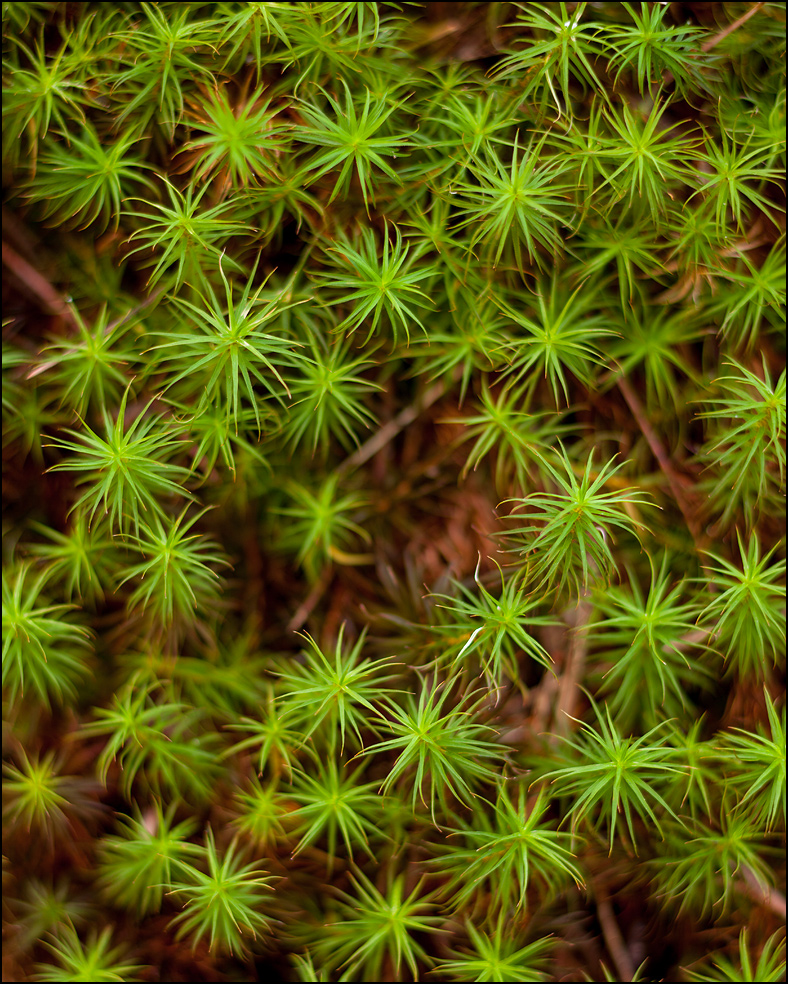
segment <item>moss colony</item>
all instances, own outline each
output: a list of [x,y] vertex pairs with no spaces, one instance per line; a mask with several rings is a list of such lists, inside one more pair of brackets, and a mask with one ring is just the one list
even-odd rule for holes
[[4,3],[3,605],[5,981],[581,981],[784,980],[785,643],[785,3],[70,3]]

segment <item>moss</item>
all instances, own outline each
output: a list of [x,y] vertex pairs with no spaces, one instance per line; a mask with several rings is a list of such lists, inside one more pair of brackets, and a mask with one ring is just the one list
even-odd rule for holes
[[785,4],[226,3],[3,4],[5,252],[3,654],[6,977],[14,980],[255,980],[273,969],[292,980],[779,979],[784,970],[780,909],[784,880],[785,397],[784,342]]

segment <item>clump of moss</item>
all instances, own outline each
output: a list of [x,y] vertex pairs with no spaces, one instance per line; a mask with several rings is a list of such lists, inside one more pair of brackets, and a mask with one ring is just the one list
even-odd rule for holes
[[785,373],[784,369],[784,4],[234,3],[4,4],[4,184],[9,219],[3,353],[4,540],[3,575],[4,820],[7,978],[21,980],[255,980],[273,973],[299,980],[781,980],[785,825],[784,596]]

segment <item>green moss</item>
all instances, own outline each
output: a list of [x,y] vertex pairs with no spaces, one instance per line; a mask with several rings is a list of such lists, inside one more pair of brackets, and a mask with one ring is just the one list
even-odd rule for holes
[[3,4],[3,181],[9,219],[3,355],[4,542],[3,565],[4,830],[8,973],[18,980],[256,980],[272,969],[301,980],[390,980],[779,979],[785,960],[778,933],[784,848],[785,428],[784,310],[785,4],[613,3],[52,3]]

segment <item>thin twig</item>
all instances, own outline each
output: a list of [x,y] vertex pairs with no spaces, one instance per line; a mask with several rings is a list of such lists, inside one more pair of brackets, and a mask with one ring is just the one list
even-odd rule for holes
[[589,592],[584,592],[578,601],[576,612],[575,623],[571,630],[571,635],[565,664],[561,672],[559,690],[554,719],[557,733],[566,733],[569,729],[569,719],[574,716],[579,682],[583,678],[587,649],[587,630],[593,607],[588,600]]
[[704,52],[709,51],[730,34],[739,28],[764,6],[764,2],[758,2],[739,18],[702,45],[700,49]]
[[532,710],[531,730],[537,734],[544,732],[547,727],[551,710],[555,703],[555,695],[559,688],[559,677],[549,672],[544,674],[542,681],[536,687],[531,690]]
[[[703,43],[700,50],[704,53],[708,52],[730,34],[740,27],[764,6],[764,2],[758,2],[743,15],[725,28],[712,38]],[[669,70],[665,70],[662,79],[662,84],[666,86],[670,84],[674,79],[674,75]]]
[[695,542],[697,547],[700,539],[700,530],[697,520],[693,515],[680,483],[675,469],[644,412],[639,400],[627,379],[621,376],[617,379],[617,384],[640,428],[663,473],[667,479],[672,493],[680,509]]
[[45,277],[22,257],[7,243],[3,242],[2,249],[2,261],[17,278],[25,285],[42,307],[50,313],[62,317],[73,325],[74,319],[66,301]]
[[786,899],[784,895],[775,889],[771,889],[760,882],[749,868],[743,866],[740,871],[745,881],[737,883],[736,887],[756,904],[763,905],[772,911],[785,922],[786,916]]
[[318,580],[291,619],[287,626],[287,630],[294,632],[300,630],[325,592],[327,588],[333,572],[333,565],[329,564],[324,567]]
[[596,908],[597,914],[607,950],[613,961],[618,974],[618,979],[623,982],[631,982],[635,974],[634,964],[627,950],[626,945],[615,917],[611,903],[606,895],[601,896],[597,894]]
[[445,386],[443,382],[438,382],[426,391],[422,398],[418,399],[411,405],[405,408],[340,464],[338,469],[340,473],[356,468],[365,463],[382,449],[404,429],[416,420],[420,414],[439,399],[445,393]]

